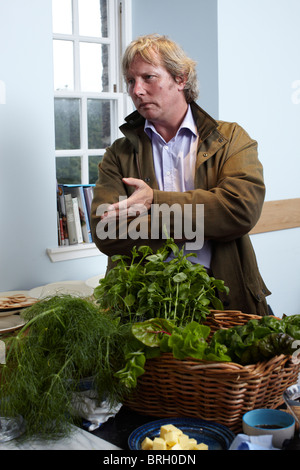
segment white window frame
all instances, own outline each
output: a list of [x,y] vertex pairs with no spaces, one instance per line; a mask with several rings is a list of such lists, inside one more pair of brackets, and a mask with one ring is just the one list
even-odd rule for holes
[[[98,38],[79,35],[78,0],[72,0],[73,20],[74,29],[72,34],[63,34],[53,33],[53,40],[65,40],[72,41],[74,45],[74,90],[70,91],[66,89],[61,90],[57,90],[53,93],[55,98],[76,98],[80,100],[81,106],[81,120],[80,125],[81,137],[80,141],[81,148],[74,150],[55,150],[55,157],[81,157],[81,184],[89,184],[88,163],[89,156],[102,156],[106,149],[88,149],[87,99],[112,100],[111,131],[111,136],[112,142],[120,135],[119,131],[119,127],[123,121],[125,112],[124,107],[128,103],[124,99],[124,92],[123,81],[121,76],[120,63],[118,59],[127,45],[123,43],[128,37],[128,26],[126,22],[131,12],[131,0],[108,0],[108,16],[109,22],[108,26],[109,38]],[[81,42],[112,45],[115,41],[116,47],[110,47],[109,75],[110,77],[110,92],[93,93],[81,91],[80,82],[80,52],[79,50]],[[131,32],[131,23],[129,26]]]
[[[108,0],[109,16],[109,35],[113,32],[117,42],[116,47],[111,49],[109,68],[111,91],[98,93],[84,92],[80,90],[79,44],[82,41],[104,44],[111,44],[113,38],[98,38],[83,36],[79,36],[78,25],[78,4],[77,0],[72,0],[73,8],[73,16],[74,32],[70,35],[53,33],[53,40],[74,40],[74,90],[58,90],[54,91],[54,98],[76,98],[80,100],[81,106],[81,120],[80,124],[81,138],[81,148],[74,150],[55,150],[55,157],[81,157],[81,184],[88,184],[89,180],[89,171],[88,158],[91,156],[100,156],[104,154],[105,149],[88,149],[87,99],[98,99],[111,100],[113,106],[111,117],[111,138],[112,142],[121,135],[118,127],[124,122],[124,117],[132,111],[132,106],[127,94],[120,68],[120,60],[118,60],[122,55],[127,45],[132,40],[132,24],[131,20],[132,4],[131,0]],[[47,249],[48,256],[52,262],[62,261],[93,256],[103,256],[92,242],[91,244],[82,244],[70,246],[59,246]]]

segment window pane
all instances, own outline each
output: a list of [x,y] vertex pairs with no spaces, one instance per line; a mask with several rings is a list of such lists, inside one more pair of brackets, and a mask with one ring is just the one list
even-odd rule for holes
[[55,98],[55,140],[56,150],[80,149],[80,99]]
[[99,44],[87,43],[82,42],[80,45],[80,59],[81,81],[81,91],[105,92],[109,91],[108,66],[108,46]]
[[87,103],[88,115],[88,149],[94,149],[105,148],[111,144],[111,105],[109,100],[88,99]]
[[81,184],[81,157],[56,157],[56,168],[57,184]]
[[95,184],[98,178],[98,165],[101,161],[103,157],[101,156],[89,156],[89,183],[91,184]]
[[54,73],[54,89],[57,90],[65,89],[72,90],[74,89],[74,70],[73,47],[73,41],[55,40],[53,42]]
[[79,14],[79,34],[84,36],[101,37],[108,37],[108,29],[107,6],[107,0],[78,0]]
[[52,6],[53,28],[53,32],[63,34],[72,34],[72,0],[52,0]]

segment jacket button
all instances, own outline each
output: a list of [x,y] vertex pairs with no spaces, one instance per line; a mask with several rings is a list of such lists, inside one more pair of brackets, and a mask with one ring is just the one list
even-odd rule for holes
[[203,157],[207,157],[209,155],[207,153],[203,153]]
[[150,182],[150,178],[148,177],[143,180],[147,183]]

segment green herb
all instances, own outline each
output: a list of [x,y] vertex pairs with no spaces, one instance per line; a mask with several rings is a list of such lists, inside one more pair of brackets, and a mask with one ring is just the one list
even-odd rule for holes
[[215,348],[221,345],[226,346],[229,355],[233,361],[244,365],[268,359],[279,354],[291,355],[293,351],[293,343],[295,339],[300,339],[300,317],[296,315],[297,316],[285,317],[282,320],[272,316],[265,316],[260,319],[251,320],[241,326],[235,326],[228,329],[221,329],[215,332],[212,337],[210,347]]
[[[184,255],[183,249],[179,250],[173,239],[169,238],[160,250],[154,253],[148,245],[133,249],[131,258],[119,255],[112,258],[116,264],[94,290],[94,295],[100,307],[109,310],[124,321],[136,322],[152,318],[162,318],[174,321],[178,325],[183,325],[193,321],[202,322],[210,312],[210,308],[221,310],[223,306],[216,294],[217,290],[228,293],[229,291],[222,281],[209,276],[204,267],[198,264],[194,264],[188,260],[188,255]],[[168,260],[171,252],[174,258]]]
[[285,333],[279,332],[281,333],[272,333],[261,339],[254,341],[249,347],[245,349],[240,358],[240,363],[244,365],[248,364],[255,363],[269,359],[277,355],[283,354],[288,356],[292,354],[294,350],[293,346],[294,338]]
[[163,319],[158,318],[154,318],[144,322],[136,323],[132,325],[132,332],[134,337],[142,343],[147,346],[152,347],[159,347],[161,342],[165,335],[170,336],[173,332],[175,328],[173,322]]
[[132,332],[137,341],[135,346],[138,353],[129,355],[124,369],[118,371],[116,375],[126,387],[136,387],[137,378],[144,373],[144,366],[147,359],[159,356],[163,353],[172,353],[175,358],[180,360],[191,358],[198,360],[224,362],[234,362],[244,365],[256,363],[281,354],[290,355],[294,352],[293,345],[295,339],[300,339],[300,315],[285,317],[281,320],[271,316],[266,316],[259,319],[252,319],[242,326],[238,325],[227,329],[218,329],[209,341],[210,328],[197,322],[191,322],[183,326],[179,326],[173,321],[158,318],[154,318],[143,322],[139,322],[132,325]]
[[210,328],[206,326],[199,324],[195,322],[191,322],[182,329],[176,328],[172,334],[168,339],[167,344],[176,359],[184,359],[187,357],[192,357],[196,359],[203,360],[205,357],[205,353],[208,346],[206,340],[210,332]]
[[29,322],[16,335],[7,339],[6,364],[0,368],[1,379],[0,392],[1,412],[8,416],[22,415],[26,422],[27,433],[42,436],[66,434],[70,428],[70,423],[77,423],[77,418],[72,413],[72,408],[74,393],[78,392],[83,379],[92,376],[93,388],[97,391],[100,402],[104,397],[112,405],[120,401],[126,391],[114,375],[125,363],[125,345],[131,345],[132,334],[129,325],[121,325],[119,321],[101,312],[97,306],[88,300],[66,296],[47,298],[24,311],[24,318]]
[[295,339],[300,341],[300,315],[293,315],[289,316],[283,315],[282,321],[284,325],[284,331]]
[[139,342],[136,353],[130,353],[127,357],[127,361],[125,367],[116,373],[122,384],[130,388],[136,386],[138,377],[144,373],[144,367],[146,360],[152,357],[157,357],[166,352],[172,353],[175,358],[180,360],[188,358],[193,358],[198,360],[229,361],[232,359],[227,355],[227,348],[223,345],[215,345],[212,349],[208,342],[208,337],[210,333],[210,329],[207,325],[202,325],[196,322],[191,322],[184,326],[178,327],[173,323],[164,319],[155,318],[139,323],[135,323],[132,327],[132,331],[133,335]]

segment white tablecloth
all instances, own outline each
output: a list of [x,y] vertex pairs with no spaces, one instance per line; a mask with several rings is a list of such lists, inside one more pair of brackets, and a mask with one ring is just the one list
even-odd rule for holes
[[70,436],[62,439],[45,441],[36,439],[24,440],[22,438],[9,441],[4,443],[0,443],[0,450],[66,450],[121,450],[121,449],[110,443],[86,431],[76,427],[74,427]]

